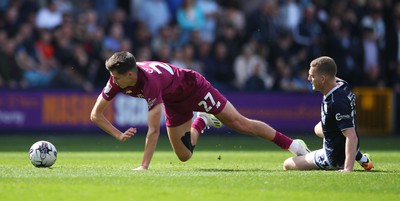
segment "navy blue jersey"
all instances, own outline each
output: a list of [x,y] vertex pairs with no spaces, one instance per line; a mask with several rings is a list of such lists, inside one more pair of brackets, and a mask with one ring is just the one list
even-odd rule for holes
[[[321,106],[321,119],[324,136],[324,146],[329,162],[330,160],[331,165],[339,167],[343,166],[345,159],[345,145],[346,139],[342,132],[344,130],[348,128],[355,128],[355,116],[356,112],[355,105],[355,95],[351,90],[347,82],[340,80],[336,80],[338,86],[333,89],[327,94],[323,98]],[[357,149],[359,146],[357,143]]]

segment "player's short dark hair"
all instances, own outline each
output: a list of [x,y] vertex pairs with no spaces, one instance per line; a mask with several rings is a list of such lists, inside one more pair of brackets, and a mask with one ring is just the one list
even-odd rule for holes
[[311,67],[315,67],[317,72],[317,73],[326,75],[333,78],[334,77],[336,77],[337,69],[337,67],[335,61],[330,57],[326,56],[322,56],[313,60],[310,64]]
[[119,74],[124,74],[128,72],[128,71],[137,72],[136,60],[134,56],[134,55],[129,52],[125,51],[120,51],[122,52],[117,52],[112,55],[107,61],[106,59],[105,65],[108,71],[115,71]]

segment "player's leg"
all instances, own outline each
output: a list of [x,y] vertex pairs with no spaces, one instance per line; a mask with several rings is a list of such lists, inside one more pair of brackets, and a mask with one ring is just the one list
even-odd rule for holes
[[337,170],[342,168],[344,167],[340,167],[332,166],[328,158],[324,149],[321,149],[314,151],[303,156],[299,156],[286,159],[282,167],[286,170],[311,170],[315,169],[328,170]]
[[286,170],[308,170],[319,169],[319,167],[315,165],[314,160],[314,156],[315,152],[312,152],[302,156],[297,156],[286,159],[283,164],[283,169]]
[[288,150],[298,156],[300,155],[304,155],[310,152],[303,142],[300,140],[294,140],[281,133],[277,131],[266,123],[260,121],[247,118],[240,114],[232,104],[228,101],[225,106],[221,112],[215,115],[224,125],[241,133],[256,136],[266,140],[272,141],[283,149]]
[[373,168],[373,164],[372,159],[370,155],[371,154],[366,153],[362,154],[358,149],[356,156],[356,160],[364,169],[368,171],[372,169]]
[[[178,126],[167,126],[167,131],[170,141],[175,153],[181,161],[186,161],[190,159],[193,153],[195,147],[197,143],[199,137],[202,132],[207,126],[211,125],[218,128],[222,126],[220,121],[216,117],[205,115],[205,113],[199,113],[198,117],[192,123],[191,119],[182,124]],[[175,118],[168,118],[168,124],[170,124],[174,119],[178,119],[175,114]],[[168,117],[174,116],[172,115],[168,115]],[[189,115],[184,115],[187,116]]]
[[[186,161],[190,159],[192,155],[195,146],[197,142],[197,140],[199,133],[195,132],[192,132],[191,125],[192,122],[191,119],[178,126],[172,127],[167,126],[167,131],[169,139],[175,153],[181,161]],[[193,135],[197,136],[195,137],[196,141],[192,141],[192,137]]]
[[220,113],[215,115],[224,125],[237,131],[238,132],[251,135],[257,136],[267,140],[273,140],[276,131],[270,126],[260,121],[247,118],[240,114],[228,100],[225,107]]

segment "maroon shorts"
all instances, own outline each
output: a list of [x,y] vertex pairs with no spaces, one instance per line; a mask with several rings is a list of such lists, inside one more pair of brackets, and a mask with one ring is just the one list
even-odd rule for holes
[[196,111],[206,112],[212,114],[217,114],[221,112],[227,103],[227,99],[216,89],[207,81],[203,78],[199,85],[196,90],[193,91],[192,95],[183,101],[179,102],[171,103],[164,103],[166,120],[166,126],[171,127],[175,127],[180,125],[184,123],[193,118],[193,112]]

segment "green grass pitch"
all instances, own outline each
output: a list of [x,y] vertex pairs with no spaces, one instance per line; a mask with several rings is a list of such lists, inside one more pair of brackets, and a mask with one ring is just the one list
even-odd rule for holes
[[[319,200],[375,200],[400,200],[400,137],[361,137],[361,149],[370,153],[374,160],[375,170],[368,172],[363,171],[359,165],[355,163],[355,171],[351,173],[341,173],[334,171],[282,171],[282,162],[292,154],[280,149],[272,143],[255,138],[236,134],[216,135],[207,134],[200,139],[193,158],[186,163],[180,162],[174,154],[166,137],[161,137],[149,171],[130,171],[141,163],[144,140],[143,133],[122,144],[106,134],[98,135],[51,135],[37,137],[33,135],[14,135],[0,135],[0,201],[52,200],[56,201],[69,200],[83,200],[87,201],[118,200],[190,201],[201,200],[235,201],[256,200]],[[48,140],[58,148],[58,159],[52,168],[35,168],[28,159],[28,148],[37,140]],[[302,136],[311,149],[321,148],[321,140],[316,137]]]

